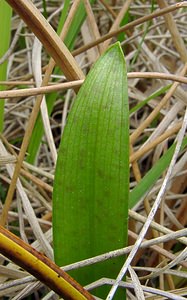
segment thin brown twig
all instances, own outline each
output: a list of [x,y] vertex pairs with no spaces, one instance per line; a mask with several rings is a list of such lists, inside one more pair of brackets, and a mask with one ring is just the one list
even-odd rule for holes
[[118,17],[117,16],[117,15],[114,11],[108,4],[108,3],[105,2],[107,1],[101,0],[98,1],[101,2],[101,3],[106,9],[113,17],[114,18]]
[[[41,94],[45,94],[53,92],[62,91],[62,90],[80,87],[83,84],[84,80],[74,80],[76,81],[72,81],[64,83],[55,84],[48,86],[44,86],[37,88],[28,88],[26,89],[0,91],[0,99],[9,98],[21,97],[38,95]],[[127,74],[128,79],[141,78],[151,78],[158,79],[175,81],[175,82],[187,84],[187,78],[183,76],[171,74],[167,74],[158,72],[132,72]]]
[[176,124],[170,129],[169,129],[160,136],[156,138],[156,139],[144,146],[140,149],[133,153],[130,157],[130,161],[131,163],[135,160],[137,160],[147,153],[149,151],[168,138],[175,133],[181,128],[182,122],[180,122]]
[[32,2],[27,0],[18,0],[20,1],[12,0],[6,0],[11,7],[16,11],[28,26],[35,34],[42,43],[48,52],[59,66],[65,75],[69,80],[76,80],[83,79],[84,75],[82,71],[72,56],[70,52],[60,38],[40,12]]

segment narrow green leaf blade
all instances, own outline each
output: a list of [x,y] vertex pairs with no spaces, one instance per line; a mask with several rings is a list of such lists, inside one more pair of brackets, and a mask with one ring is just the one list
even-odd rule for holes
[[[85,7],[83,2],[80,2],[80,4],[73,19],[70,27],[68,31],[68,33],[64,41],[64,42],[68,48],[68,49],[72,50],[74,47],[75,40],[78,35],[78,34],[83,23],[86,18],[87,14],[86,15]],[[89,0],[90,4],[93,5],[96,1],[97,0]]]
[[[174,153],[176,144],[174,143],[163,155],[148,172],[141,180],[133,189],[130,193],[129,198],[129,207],[130,209],[134,207],[141,199],[145,194],[149,192],[161,175],[165,172],[171,161],[172,157]],[[187,137],[185,137],[182,144],[181,150],[185,149],[184,148],[187,144]]]
[[[119,42],[108,49],[96,63],[88,75],[78,94],[77,98],[69,115],[60,146],[55,175],[53,199],[53,227],[55,260],[57,264],[64,265],[97,255],[112,250],[126,246],[127,236],[128,202],[129,188],[129,117],[126,70],[125,62]],[[124,261],[124,256],[98,265],[75,271],[71,273],[80,283],[85,284],[102,277],[115,277]]]
[[168,85],[163,87],[161,87],[161,88],[157,90],[145,99],[144,100],[140,102],[132,108],[130,110],[130,116],[139,110],[143,107],[151,100],[159,96],[167,91],[171,86],[171,84]]
[[[12,10],[10,6],[4,1],[0,1],[0,18],[1,22],[0,31],[1,42],[0,51],[0,58],[5,54],[8,49],[10,40],[11,26],[11,22]],[[7,61],[4,62],[4,63],[0,65],[0,81],[6,80],[7,74]],[[0,131],[1,133],[3,129],[4,111],[4,100],[1,99],[0,102]],[[0,85],[0,90],[4,90],[4,86]]]

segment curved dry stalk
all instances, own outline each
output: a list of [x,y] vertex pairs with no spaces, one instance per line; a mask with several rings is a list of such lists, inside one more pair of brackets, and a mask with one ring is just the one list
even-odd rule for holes
[[[71,81],[69,82],[56,84],[34,88],[29,88],[18,90],[12,90],[0,91],[0,99],[7,98],[24,97],[28,96],[32,96],[51,93],[51,92],[55,92],[73,88],[73,89],[81,86],[84,81],[85,80],[74,80],[76,81]],[[169,80],[174,81],[178,83],[182,83],[186,84],[187,82],[187,78],[183,76],[171,74],[167,74],[159,72],[129,72],[131,73],[127,73],[127,75],[128,79],[141,78],[149,78],[158,79]]]
[[[107,259],[110,259],[119,255],[123,255],[129,253],[133,246],[130,246],[123,249],[119,249],[115,251],[112,251],[108,253],[91,258],[90,259],[75,263],[74,264],[63,267],[63,270],[66,271],[72,270],[79,267],[83,267],[94,263],[98,263],[99,261],[103,261]],[[187,229],[182,229],[177,232],[169,233],[168,233],[164,236],[150,240],[147,240],[142,243],[141,248],[145,248],[150,247],[155,250],[162,253],[162,249],[162,248],[153,245],[157,245],[162,242],[166,242],[171,240],[180,238],[181,237],[186,235],[187,231]],[[171,260],[176,258],[175,256],[170,253],[166,251],[163,254]],[[21,282],[28,282],[32,281],[32,277],[31,276],[26,278]],[[142,278],[151,278],[152,274],[151,274],[144,277]],[[163,232],[168,230],[169,231],[167,228],[163,227]],[[152,268],[149,270],[155,272],[156,270]],[[181,277],[185,274],[181,273],[180,275]],[[16,280],[15,283],[13,281],[12,285],[16,284]],[[184,267],[186,267],[186,263],[184,263]],[[160,226],[158,223],[156,226]],[[151,223],[154,224],[155,222]],[[170,273],[169,269],[168,272]],[[137,238],[137,236],[134,237]]]
[[74,88],[78,88],[82,85],[83,81],[84,80],[74,80],[76,81],[64,82],[66,83],[55,84],[47,86],[43,86],[35,88],[29,88],[18,90],[4,91],[0,91],[0,100],[3,95],[1,93],[5,93],[6,95],[5,99],[6,98],[10,98],[19,97],[31,96],[47,94],[53,92],[62,91],[68,89]]
[[6,0],[10,5],[21,17],[28,26],[38,38],[49,53],[60,67],[63,72],[68,79],[71,80],[83,79],[84,75],[74,59],[69,51],[60,38],[47,21],[32,2],[27,0],[22,0],[18,1],[14,0]]
[[48,286],[58,294],[65,299],[74,300],[84,300],[88,299],[90,300],[94,300],[90,293],[85,290],[73,279],[61,269],[45,256],[38,252],[30,246],[1,226],[0,227],[0,241],[1,239],[0,248],[0,252],[26,270]]
[[187,78],[183,76],[171,74],[169,74],[158,72],[132,72],[128,73],[128,79],[139,78],[148,78],[170,80],[182,83],[187,83]]

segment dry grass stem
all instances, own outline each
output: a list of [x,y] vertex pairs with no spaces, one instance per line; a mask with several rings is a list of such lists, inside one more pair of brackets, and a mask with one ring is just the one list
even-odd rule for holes
[[[107,260],[126,255],[127,259],[117,279],[103,278],[86,286],[94,295],[95,287],[106,285],[113,287],[107,299],[112,299],[118,286],[127,289],[127,299],[186,299],[187,295],[187,260],[187,213],[187,176],[186,128],[187,118],[186,106],[187,76],[187,26],[187,1],[147,1],[123,0],[98,1],[78,0],[66,2],[52,1],[7,0],[14,10],[12,19],[11,40],[9,49],[0,59],[0,65],[7,60],[7,79],[0,80],[0,105],[5,98],[4,117],[4,128],[0,135],[0,225],[7,225],[8,232],[13,232],[29,245],[53,261],[52,212],[52,198],[55,168],[60,140],[76,95],[90,69],[97,59],[112,43],[119,40],[123,49],[128,70],[128,89],[130,113],[130,193],[131,201],[129,212],[128,246],[61,267],[66,272],[94,264],[99,264]],[[7,299],[59,299],[59,295],[11,260],[7,253],[1,255],[0,274],[0,296],[2,300]],[[33,141],[33,131],[36,143],[40,142],[33,159],[31,148]],[[36,125],[44,132],[40,140]],[[80,7],[84,8],[85,13],[77,16]],[[60,31],[58,27],[61,21],[65,22]],[[42,118],[39,125],[40,113]],[[126,272],[128,277],[123,277]]]

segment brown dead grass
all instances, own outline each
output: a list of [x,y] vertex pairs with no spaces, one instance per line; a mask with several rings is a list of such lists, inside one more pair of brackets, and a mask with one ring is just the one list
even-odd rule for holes
[[[54,173],[54,169],[60,137],[69,110],[74,97],[74,92],[66,87],[65,92],[61,87],[51,116],[47,117],[45,105],[42,106],[45,124],[48,126],[34,166],[26,163],[25,158],[28,144],[41,104],[42,96],[38,94],[35,98],[32,94],[33,87],[47,86],[50,81],[55,63],[53,59],[48,60],[45,50],[39,53],[39,46],[33,47],[34,40],[34,28],[28,28],[15,13],[12,22],[12,35],[17,41],[8,56],[9,63],[8,70],[8,81],[3,83],[10,92],[14,89],[15,97],[7,99],[5,110],[5,124],[0,143],[0,164],[1,168],[0,179],[1,186],[6,195],[7,211],[4,207],[4,222],[8,216],[8,229],[14,232],[27,242],[50,258],[53,257],[51,226],[52,192]],[[133,188],[158,160],[176,138],[184,121],[185,111],[187,101],[186,97],[187,39],[187,10],[176,6],[172,13],[164,13],[162,17],[150,18],[151,22],[147,30],[147,23],[140,22],[137,26],[129,26],[122,34],[121,42],[129,69],[129,102],[130,108],[146,98],[155,91],[168,84],[172,84],[171,88],[162,95],[153,99],[144,107],[132,115],[130,120],[131,158],[131,188]],[[168,297],[173,295],[174,299],[184,299],[187,294],[186,284],[187,280],[185,248],[187,244],[186,234],[187,216],[187,203],[186,154],[184,150],[178,158],[165,194],[151,224],[144,241],[135,256],[131,265],[138,276],[134,278],[131,271],[128,280],[128,299],[141,299],[143,289],[145,299],[166,299],[165,291],[169,291]],[[98,1],[91,7],[88,0],[84,0],[87,13],[87,18],[76,41],[74,54],[76,62],[70,57],[66,57],[67,63],[71,65],[71,72],[66,74],[61,58],[55,49],[57,46],[64,55],[63,47],[56,41],[52,47],[48,36],[43,36],[45,46],[56,61],[61,67],[68,80],[82,80],[100,54],[112,43],[116,40],[116,34],[119,30],[119,26],[125,13],[129,7],[130,21],[149,16],[151,8],[150,1],[128,1],[112,0],[108,2],[103,0]],[[7,258],[1,257],[2,264],[0,268],[0,296],[7,296],[11,299],[21,299],[33,293],[33,299],[55,299],[59,297],[50,292],[25,271],[13,264]],[[166,174],[163,175],[149,193],[134,209],[129,212],[129,248],[123,250],[123,253],[129,253],[134,244],[160,190]],[[58,11],[59,1],[49,1],[47,11],[52,16],[51,23],[56,30],[60,11]],[[60,38],[65,38],[69,25],[72,21],[79,2],[75,0]],[[157,0],[155,4],[157,8],[168,10],[178,1],[169,1]],[[21,85],[26,85],[30,88],[24,96],[16,95],[16,91]],[[41,71],[40,62],[36,63],[32,57],[32,48],[36,50],[34,58],[38,57],[41,61],[43,78],[42,84],[39,75]],[[145,286],[155,288],[161,294],[153,295],[151,290],[145,290]],[[141,283],[140,290],[134,292],[133,285],[135,279],[137,285]],[[91,263],[102,260],[102,256],[86,261]],[[34,1],[35,5],[42,11],[41,1]],[[132,63],[141,42],[141,48],[136,60]],[[104,35],[112,38],[98,43]],[[21,38],[25,43],[25,48],[20,48]],[[176,260],[175,267],[171,269],[171,262]],[[64,76],[59,77],[59,84],[64,80]],[[109,255],[121,255],[118,249],[115,253]],[[70,270],[71,266],[67,266],[64,270]],[[146,29],[146,36],[141,40]],[[89,51],[84,49],[90,45]],[[90,43],[94,41],[94,48]],[[154,277],[155,271],[159,273]],[[24,34],[20,32],[24,28]],[[16,169],[12,163],[16,163]],[[47,293],[45,297],[41,293]]]

